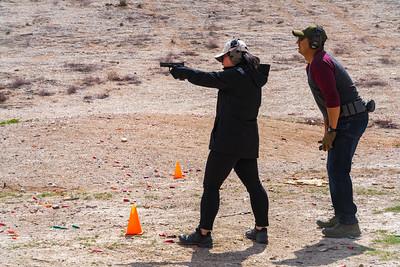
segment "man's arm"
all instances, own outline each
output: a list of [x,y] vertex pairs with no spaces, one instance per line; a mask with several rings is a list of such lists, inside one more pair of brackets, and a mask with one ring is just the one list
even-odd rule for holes
[[327,113],[327,119],[324,115],[325,127],[325,131],[329,126],[336,129],[340,113],[340,97],[338,92],[336,88],[336,81],[334,71],[334,66],[329,57],[323,60],[325,61],[317,62],[316,65],[312,69],[312,75],[315,82],[318,87],[319,88],[324,99]]
[[330,127],[334,129],[338,128],[337,127],[338,120],[340,115],[340,106],[335,107],[327,108],[328,120],[325,120],[325,130],[327,130],[329,126]]

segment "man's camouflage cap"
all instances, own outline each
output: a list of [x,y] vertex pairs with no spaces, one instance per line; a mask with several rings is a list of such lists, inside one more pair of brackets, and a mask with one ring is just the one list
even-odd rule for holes
[[321,42],[324,43],[328,38],[325,31],[322,27],[323,26],[314,25],[310,25],[312,26],[309,26],[303,30],[293,30],[292,33],[295,36],[301,38],[306,38],[311,39],[320,33],[321,37]]

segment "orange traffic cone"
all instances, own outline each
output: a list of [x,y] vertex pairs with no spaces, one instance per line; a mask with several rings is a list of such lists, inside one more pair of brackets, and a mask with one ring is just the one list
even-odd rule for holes
[[136,205],[133,205],[130,214],[130,216],[126,233],[126,235],[139,235],[143,234],[140,223],[136,207]]
[[183,176],[181,168],[179,161],[177,161],[176,164],[175,168],[174,179],[178,179],[183,178]]

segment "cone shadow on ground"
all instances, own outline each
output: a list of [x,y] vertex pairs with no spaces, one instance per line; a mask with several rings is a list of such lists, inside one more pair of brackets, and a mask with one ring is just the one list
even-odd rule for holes
[[[335,239],[325,238],[316,243],[312,245],[308,245],[301,249],[294,252],[296,258],[289,259],[285,259],[280,261],[273,261],[276,266],[284,265],[285,266],[326,266],[333,263],[343,260],[346,258],[362,254],[366,251],[374,249],[368,247],[357,244],[354,239]],[[316,255],[321,255],[322,253],[323,257],[316,257]]]
[[253,246],[249,247],[244,250],[240,251],[232,251],[220,253],[211,253],[209,249],[193,247],[192,257],[190,262],[181,262],[177,261],[173,262],[158,261],[150,262],[137,262],[129,264],[128,266],[135,267],[165,266],[185,266],[189,267],[212,266],[242,266],[242,263],[249,257],[253,255],[262,253],[266,248],[268,246],[261,244],[253,243]]

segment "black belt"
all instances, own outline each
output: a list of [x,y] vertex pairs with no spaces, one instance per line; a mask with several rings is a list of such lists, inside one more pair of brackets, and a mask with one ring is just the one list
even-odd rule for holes
[[360,100],[356,100],[356,101],[345,104],[341,106],[341,112],[340,117],[349,117],[358,114],[363,113],[368,111],[366,105],[364,101]]

